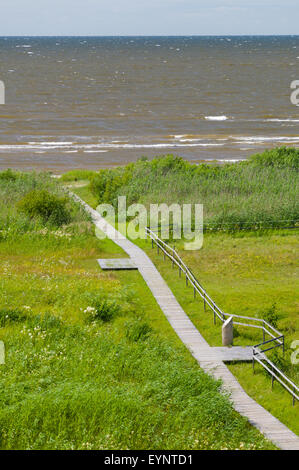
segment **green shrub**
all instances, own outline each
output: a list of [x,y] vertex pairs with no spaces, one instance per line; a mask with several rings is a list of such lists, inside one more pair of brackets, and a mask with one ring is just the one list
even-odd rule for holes
[[130,322],[126,324],[126,336],[130,341],[137,342],[137,341],[144,340],[148,338],[152,331],[152,328],[148,324],[147,322],[142,320],[143,319],[137,319],[137,320]]
[[9,324],[14,323],[21,323],[27,320],[29,316],[27,312],[25,310],[19,309],[14,309],[2,308],[4,309],[0,309],[0,326],[3,327]]
[[295,148],[288,148],[285,146],[269,150],[268,150],[260,154],[253,155],[249,161],[255,165],[264,167],[271,166],[269,167],[288,168],[299,169],[299,149]]
[[293,228],[299,225],[298,184],[298,161],[299,149],[281,147],[253,157],[247,161],[231,164],[220,165],[214,164],[192,164],[179,157],[171,155],[165,155],[149,160],[141,159],[125,167],[102,170],[92,178],[89,189],[99,203],[111,203],[116,209],[118,196],[126,196],[128,205],[139,202],[149,208],[150,204],[157,204],[164,202],[169,205],[173,203],[186,204],[204,204],[204,231],[215,231],[219,230],[233,232],[243,230],[257,230],[273,228]]
[[108,299],[104,299],[94,298],[91,303],[92,305],[87,307],[84,311],[88,316],[88,321],[100,320],[104,322],[110,322],[120,310],[119,305],[114,301]]
[[45,190],[33,190],[28,193],[18,202],[17,207],[18,210],[24,213],[31,218],[40,217],[44,223],[50,222],[48,223],[58,226],[69,223],[71,219],[70,213],[67,208],[67,198],[63,198],[56,195]]
[[113,203],[116,198],[117,191],[131,182],[134,166],[134,164],[129,164],[125,167],[111,169],[100,170],[99,173],[93,175],[90,182],[90,190],[94,196],[98,199],[98,202],[102,202]]
[[262,313],[262,318],[270,324],[275,328],[277,328],[278,325],[279,315],[276,310],[276,304],[274,303],[271,307],[263,312]]
[[10,169],[7,169],[7,170],[0,172],[0,181],[15,181],[17,178],[17,174]]

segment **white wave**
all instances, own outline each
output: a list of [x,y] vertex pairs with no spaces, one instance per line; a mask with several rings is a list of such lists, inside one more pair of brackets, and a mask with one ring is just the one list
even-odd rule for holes
[[0,145],[0,151],[5,150],[50,150],[48,151],[57,150],[65,151],[68,150],[82,150],[86,152],[105,151],[116,149],[148,149],[163,148],[206,147],[213,147],[222,146],[225,144],[223,143],[184,143],[177,142],[173,143],[141,144],[132,144],[126,143],[122,144],[108,143],[88,144],[58,143],[51,142],[49,143],[32,143],[24,144],[4,145]]
[[202,138],[187,138],[185,139],[179,139],[179,142],[198,142],[198,143],[203,141],[204,140],[212,140],[212,142],[214,146],[215,142],[224,142],[230,140],[227,138],[217,138],[213,139],[207,138],[206,139]]
[[265,122],[299,122],[299,119],[290,119],[292,118],[286,119],[270,118],[271,119],[266,119]]
[[144,149],[199,148],[213,148],[225,146],[227,143],[231,145],[240,145],[243,150],[249,150],[252,145],[261,145],[269,143],[292,144],[299,144],[299,136],[235,136],[233,135],[225,137],[193,137],[186,135],[174,135],[175,139],[169,141],[148,143],[131,142],[116,141],[91,143],[67,141],[63,142],[51,141],[43,141],[41,142],[33,141],[17,144],[6,144],[0,145],[0,152],[9,151],[46,151],[51,152],[56,151],[65,152],[76,152],[80,151],[88,153],[102,153],[112,150],[123,149],[121,150]]
[[27,142],[31,145],[43,145],[52,146],[50,145],[57,146],[62,146],[64,145],[69,146],[73,144],[73,142],[44,142],[30,141],[32,142]]
[[234,159],[216,159],[216,161],[223,162],[230,162],[234,163],[235,162],[244,161],[244,159],[236,158]]
[[203,139],[193,138],[187,138],[185,139],[179,139],[179,142],[198,142],[202,140]]
[[224,121],[228,119],[228,117],[224,115],[220,115],[222,116],[205,116],[206,121],[207,120],[214,121]]
[[242,136],[237,137],[231,136],[231,139],[238,142],[236,143],[239,143],[246,142],[247,144],[269,142],[288,142],[292,143],[299,142],[299,136],[297,137],[281,136],[274,137],[260,136],[252,136],[248,137]]
[[104,153],[108,152],[108,150],[84,150],[84,153]]
[[100,146],[103,148],[114,149],[112,148],[119,149],[136,149],[149,148],[147,149],[156,148],[165,148],[188,147],[200,147],[217,146],[221,146],[225,144],[213,143],[182,143],[176,142],[178,143],[170,143],[148,144],[101,144]]

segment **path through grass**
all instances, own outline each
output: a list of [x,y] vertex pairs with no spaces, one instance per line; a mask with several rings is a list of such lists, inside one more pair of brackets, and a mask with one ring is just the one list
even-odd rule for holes
[[228,448],[249,449],[274,447],[243,418],[234,411],[227,397],[220,393],[220,384],[204,374],[190,354],[175,335],[138,272],[108,273],[101,272],[96,260],[101,257],[123,256],[122,252],[110,241],[99,241],[94,235],[94,227],[82,211],[68,203],[67,208],[71,214],[71,221],[67,226],[55,227],[49,223],[44,227],[38,217],[31,219],[16,210],[17,201],[34,187],[60,193],[58,183],[45,175],[18,175],[18,179],[0,180],[1,239],[0,243],[0,338],[6,345],[6,364],[0,366],[0,449],[215,449]]

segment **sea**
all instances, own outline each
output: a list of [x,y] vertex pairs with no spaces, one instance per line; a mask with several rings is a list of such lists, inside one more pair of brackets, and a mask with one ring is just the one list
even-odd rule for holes
[[291,83],[299,78],[299,36],[220,36],[164,37],[0,37],[0,79],[5,85],[5,104],[0,105],[0,169],[11,167],[26,170],[47,170],[58,174],[70,169],[81,168],[97,169],[126,163],[144,156],[151,158],[158,155],[171,154],[180,156],[194,163],[215,161],[222,163],[243,160],[254,154],[276,146],[299,147],[299,107],[291,103]]

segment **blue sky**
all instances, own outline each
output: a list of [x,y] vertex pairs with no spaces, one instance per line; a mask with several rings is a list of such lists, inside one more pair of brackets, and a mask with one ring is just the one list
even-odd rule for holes
[[1,0],[0,7],[0,36],[11,35],[187,35],[272,34],[299,34],[299,0],[79,0]]

